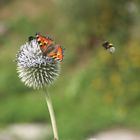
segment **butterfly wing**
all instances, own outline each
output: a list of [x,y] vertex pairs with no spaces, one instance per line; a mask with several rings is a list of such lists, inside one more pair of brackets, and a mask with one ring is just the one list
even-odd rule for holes
[[47,56],[55,59],[55,60],[62,61],[63,59],[63,50],[61,46],[59,45],[55,45],[53,50],[49,53],[48,54]]
[[63,59],[63,50],[61,46],[57,44],[58,45],[55,45],[53,40],[49,37],[46,37],[41,35],[37,33],[36,36],[37,41],[43,54],[44,55],[59,61],[62,61]]
[[36,34],[36,38],[41,50],[44,55],[47,55],[48,51],[48,47],[53,44],[54,44],[54,42],[51,38],[43,36],[39,34]]
[[59,46],[57,50],[56,59],[60,61],[62,61],[64,56],[63,57],[63,53],[64,49],[63,51],[62,47]]

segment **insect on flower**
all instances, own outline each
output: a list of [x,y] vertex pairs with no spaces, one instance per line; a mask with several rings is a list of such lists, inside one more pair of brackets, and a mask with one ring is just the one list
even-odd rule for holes
[[63,59],[63,50],[61,46],[57,44],[55,44],[53,40],[51,38],[42,36],[43,35],[37,34],[36,33],[36,37],[32,36],[29,37],[27,42],[21,46],[16,56],[17,68],[17,70],[19,77],[23,83],[24,82],[28,87],[32,87],[35,89],[39,89],[49,85],[55,81],[59,75],[60,73],[60,67],[61,63],[60,63]]
[[18,75],[22,82],[29,87],[33,87],[35,89],[39,89],[43,88],[43,90],[47,90],[46,95],[46,101],[50,115],[54,136],[54,140],[59,140],[55,118],[52,102],[48,91],[47,88],[51,84],[56,80],[60,73],[60,66],[61,62],[59,62],[63,60],[63,50],[61,46],[57,44],[55,44],[53,40],[51,38],[43,36],[39,34],[36,34],[36,36],[31,36],[29,37],[27,42],[22,45],[16,56],[17,70]]
[[50,57],[56,60],[61,61],[63,60],[63,52],[64,50],[60,45],[56,44],[55,43],[53,39],[49,37],[42,36],[42,35],[38,33],[37,32],[36,37],[30,36],[28,40],[30,41],[34,39],[36,39],[38,43],[43,55],[46,56]]
[[114,53],[115,51],[115,47],[113,47],[113,44],[112,44],[107,41],[105,41],[102,45],[105,49],[111,53]]

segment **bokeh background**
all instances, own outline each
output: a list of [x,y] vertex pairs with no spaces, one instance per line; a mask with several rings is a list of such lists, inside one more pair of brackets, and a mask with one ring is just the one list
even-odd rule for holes
[[[50,120],[47,108],[42,91],[34,90],[25,86],[18,77],[16,71],[16,63],[14,62],[16,54],[22,44],[26,42],[29,36],[39,32],[44,35],[49,35],[53,37],[57,43],[61,44],[65,49],[61,72],[59,79],[53,85],[49,87],[51,93],[56,115],[60,138],[62,140],[84,140],[91,136],[104,130],[105,130],[117,127],[124,128],[130,128],[137,131],[140,130],[140,0],[106,0],[104,1],[98,0],[27,0],[22,1],[16,0],[0,0],[0,125],[1,131],[11,124],[28,123],[50,124]],[[116,51],[114,54],[109,54],[102,46],[102,42],[106,40],[114,44]],[[52,133],[47,138],[48,140],[53,138]]]

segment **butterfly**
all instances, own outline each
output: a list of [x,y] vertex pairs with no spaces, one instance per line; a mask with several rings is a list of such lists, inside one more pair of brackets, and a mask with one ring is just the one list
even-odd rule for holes
[[[53,45],[49,47],[48,48],[48,52],[47,56],[55,59],[56,60],[62,61],[64,56],[63,54],[64,50],[59,44],[55,44],[57,45]],[[47,53],[47,52],[46,51],[46,53]]]
[[105,41],[102,45],[103,47],[111,53],[114,53],[115,51],[115,47],[113,47],[113,44],[112,44],[107,41]]
[[37,41],[41,49],[47,49],[50,45],[54,44],[53,38],[52,40],[50,37],[41,36],[43,35],[37,33],[36,36]]
[[59,61],[62,61],[64,56],[63,53],[64,50],[63,49],[60,45],[54,43],[56,42],[52,41],[54,40],[49,37],[42,36],[42,35],[38,33],[37,32],[36,37],[32,37],[32,36],[29,37],[29,41],[33,40],[31,39],[36,39],[42,52],[42,54],[45,56],[49,56],[47,57],[52,58]]

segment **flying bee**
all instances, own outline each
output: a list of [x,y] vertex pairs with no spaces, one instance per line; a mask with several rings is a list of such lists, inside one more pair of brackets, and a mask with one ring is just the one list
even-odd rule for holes
[[105,41],[102,45],[108,52],[113,53],[115,52],[115,47],[112,45],[114,44],[112,44],[107,41]]

